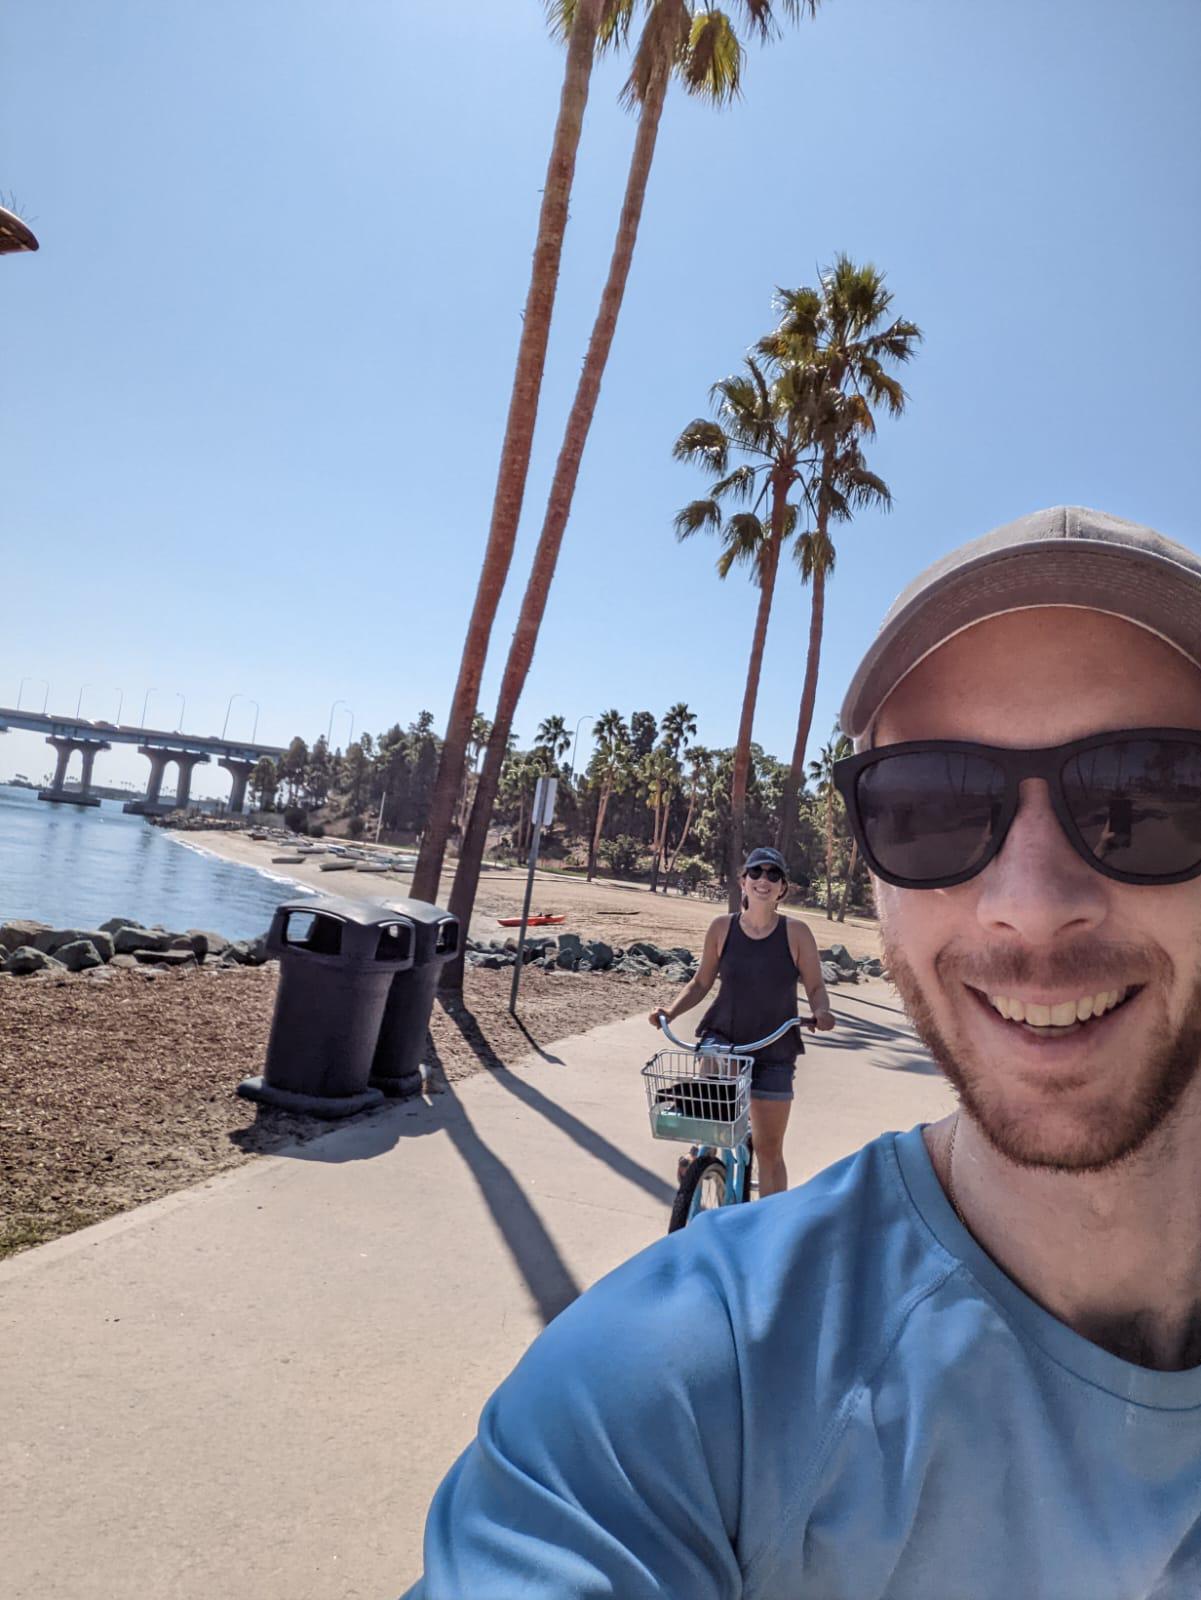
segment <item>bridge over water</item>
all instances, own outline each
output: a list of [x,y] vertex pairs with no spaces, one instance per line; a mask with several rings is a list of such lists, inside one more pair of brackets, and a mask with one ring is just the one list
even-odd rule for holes
[[[96,807],[101,802],[91,789],[95,756],[117,744],[135,745],[151,764],[145,799],[128,801],[123,810],[137,814],[157,815],[188,806],[194,767],[214,760],[231,775],[230,813],[243,811],[250,774],[263,755],[277,759],[285,753],[281,748],[233,739],[189,735],[128,725],[0,707],[0,733],[16,730],[46,733],[46,741],[57,753],[56,773],[50,786],[39,791],[39,800],[56,803]],[[176,797],[172,802],[160,799],[163,777],[173,763],[177,769]],[[82,770],[79,788],[65,788],[70,763],[77,752],[81,755]]]

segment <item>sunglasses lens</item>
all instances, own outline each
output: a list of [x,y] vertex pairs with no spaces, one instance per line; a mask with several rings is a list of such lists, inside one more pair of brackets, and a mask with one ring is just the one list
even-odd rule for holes
[[1154,878],[1186,875],[1201,865],[1201,742],[1147,738],[1118,741],[1072,757],[1063,767],[1062,784],[1067,807],[1089,851],[1115,872]]
[[756,865],[747,869],[746,876],[756,881],[765,875],[771,883],[779,883],[783,881],[783,875],[779,869],[773,866],[764,867]]
[[956,752],[915,752],[884,757],[861,770],[856,785],[856,804],[870,855],[884,875],[917,884],[968,874],[985,860],[1000,820],[1005,794],[1004,770],[986,757]]

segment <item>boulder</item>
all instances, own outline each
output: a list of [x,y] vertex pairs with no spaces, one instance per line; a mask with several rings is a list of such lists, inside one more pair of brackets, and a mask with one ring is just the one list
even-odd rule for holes
[[882,961],[876,957],[871,957],[860,960],[859,967],[860,972],[869,977],[882,977],[885,971]]
[[170,949],[159,951],[148,949],[137,950],[134,954],[134,959],[137,964],[148,966],[163,966],[169,968],[195,967],[197,962],[194,952],[189,948],[183,949]]
[[114,917],[100,925],[100,930],[114,935],[122,929],[127,928],[141,929],[143,925],[135,920],[121,917]]
[[202,960],[208,957],[219,958],[228,947],[229,941],[221,934],[207,930],[187,929],[184,934],[191,942],[198,959]]
[[671,958],[668,954],[652,943],[645,941],[636,941],[627,947],[627,957],[641,957],[657,968],[666,965]]
[[73,929],[44,930],[34,942],[34,947],[49,955],[57,955],[63,947],[80,942],[90,942],[101,960],[106,962],[114,953],[114,942],[111,935],[101,930]]
[[114,956],[109,965],[113,968],[120,969],[136,968],[139,964],[133,955],[120,954]]
[[845,973],[857,972],[857,964],[843,945],[837,944],[828,948],[819,950],[819,956],[822,961],[831,963]]
[[696,959],[690,950],[678,946],[666,952],[669,959],[691,968],[696,965]]
[[582,951],[578,944],[575,948],[566,945],[560,940],[556,958],[556,964],[561,970],[575,971],[582,957]]
[[836,985],[844,981],[844,975],[839,968],[830,962],[822,960],[821,965],[822,980],[828,985]]
[[468,958],[471,965],[477,968],[487,970],[499,970],[516,964],[515,956],[500,952],[477,952]]
[[224,951],[221,958],[224,964],[230,965],[261,966],[268,960],[268,955],[265,938],[260,937],[249,940],[240,940],[231,942]]
[[49,930],[47,924],[39,921],[27,919],[13,919],[0,926],[0,955],[6,957],[23,947],[36,948],[36,940],[39,935]]
[[584,947],[583,960],[588,960],[588,970],[607,971],[614,965],[615,955],[613,948],[603,941],[591,941]]
[[659,970],[660,975],[666,979],[676,982],[685,982],[689,980],[692,974],[690,969],[680,962],[672,961]]
[[9,954],[4,963],[4,971],[16,976],[24,976],[43,971],[51,967],[53,958],[29,945],[22,945]]
[[169,937],[166,933],[150,930],[126,924],[114,931],[114,950],[116,954],[135,954],[139,951],[166,951],[169,945]]
[[90,938],[81,938],[75,941],[58,946],[54,954],[69,972],[78,972],[103,965],[103,958]]
[[563,933],[558,936],[557,943],[559,953],[570,952],[577,957],[582,954],[583,942],[579,935],[572,933]]

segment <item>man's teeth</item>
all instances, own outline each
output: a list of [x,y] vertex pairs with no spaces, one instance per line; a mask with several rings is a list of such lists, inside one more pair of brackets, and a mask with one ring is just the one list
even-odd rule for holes
[[1035,1027],[1064,1027],[1100,1016],[1112,1009],[1125,997],[1127,990],[1107,991],[1051,1006],[1003,996],[988,995],[989,1003],[1007,1020],[1022,1022]]

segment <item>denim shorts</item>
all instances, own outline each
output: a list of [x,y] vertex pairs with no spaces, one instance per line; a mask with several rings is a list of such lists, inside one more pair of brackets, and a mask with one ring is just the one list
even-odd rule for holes
[[[750,1094],[751,1099],[788,1102],[794,1099],[795,1064],[776,1062],[762,1063],[757,1061],[753,1064]],[[699,1041],[703,1045],[711,1045],[729,1048],[731,1042],[723,1036],[714,1033],[706,1032]]]

